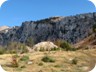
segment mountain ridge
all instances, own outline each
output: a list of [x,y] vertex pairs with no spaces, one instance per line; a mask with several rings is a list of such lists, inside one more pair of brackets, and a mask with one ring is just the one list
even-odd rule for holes
[[44,41],[54,41],[58,39],[62,39],[67,41],[72,44],[74,44],[93,34],[93,26],[96,25],[96,13],[94,12],[95,13],[90,13],[75,15],[75,16],[59,17],[52,17],[36,21],[27,21],[23,22],[21,26],[19,27],[16,26],[10,29],[9,29],[7,33],[0,33],[0,45],[4,45],[3,44],[5,45],[9,43],[10,42],[14,42],[14,41],[23,43],[27,43],[26,42],[28,38],[32,38],[35,43],[38,43]]

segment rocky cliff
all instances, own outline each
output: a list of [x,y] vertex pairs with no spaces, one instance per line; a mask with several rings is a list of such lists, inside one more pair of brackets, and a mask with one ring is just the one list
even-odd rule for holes
[[0,32],[0,43],[1,45],[6,44],[9,42],[13,41],[17,41],[18,43],[18,41],[23,43],[27,41],[26,40],[30,37],[34,40],[35,43],[39,43],[38,42],[50,40],[53,41],[57,39],[62,39],[67,41],[73,44],[78,42],[82,40],[92,34],[93,34],[93,25],[95,25],[96,23],[96,13],[88,13],[84,14],[81,14],[73,16],[63,17],[52,17],[36,21],[29,21],[23,22],[21,26],[19,27],[14,27],[8,30],[8,32]]
[[0,31],[10,28],[7,26],[1,26],[0,29]]

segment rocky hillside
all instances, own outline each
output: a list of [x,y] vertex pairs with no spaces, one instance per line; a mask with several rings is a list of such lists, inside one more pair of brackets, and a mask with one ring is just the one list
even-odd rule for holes
[[10,28],[7,26],[1,26],[0,29],[0,31]]
[[52,17],[36,21],[29,21],[23,22],[21,26],[19,27],[14,27],[8,30],[8,32],[4,32],[2,33],[1,31],[0,36],[0,45],[6,44],[12,41],[18,41],[23,43],[27,41],[26,40],[29,38],[32,38],[35,43],[37,43],[43,41],[53,41],[57,39],[62,39],[67,41],[73,44],[74,44],[86,38],[92,34],[93,34],[93,26],[96,25],[96,13],[85,13],[87,14],[82,14],[73,16],[63,17]]

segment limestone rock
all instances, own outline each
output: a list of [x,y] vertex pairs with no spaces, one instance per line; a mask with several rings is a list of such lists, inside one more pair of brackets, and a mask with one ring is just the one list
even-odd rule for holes
[[53,48],[58,48],[58,46],[54,45],[52,42],[48,41],[46,42],[41,42],[37,44],[34,46],[33,45],[33,50],[37,51],[44,50],[44,51],[48,50],[49,51]]
[[75,15],[75,16],[59,17],[52,17],[44,19],[37,21],[29,21],[23,22],[21,26],[19,27],[15,27],[10,29],[6,32],[0,32],[0,45],[5,45],[9,43],[9,42],[18,41],[16,42],[26,43],[26,41],[30,36],[36,44],[37,43],[44,41],[53,41],[57,39],[60,39],[65,40],[72,44],[74,44],[84,39],[90,35],[93,34],[93,25],[95,25],[96,23],[96,13],[94,12],[95,13],[90,13]]

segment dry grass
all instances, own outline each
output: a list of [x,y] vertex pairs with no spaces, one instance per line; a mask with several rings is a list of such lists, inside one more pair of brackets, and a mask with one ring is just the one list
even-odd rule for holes
[[[0,55],[0,63],[6,71],[13,72],[88,72],[88,70],[92,69],[94,65],[96,62],[96,49],[92,49],[90,50],[86,50],[70,51],[66,52],[68,51],[54,51],[46,52],[48,51],[44,52],[37,52],[24,54],[29,56],[29,60],[32,61],[32,64],[27,64],[26,62],[24,63],[25,62],[20,62],[19,65],[23,65],[15,68],[13,67],[9,67],[8,64],[10,65],[11,61],[12,54],[10,54]],[[42,61],[42,58],[47,55],[50,56],[55,59],[55,62],[51,63],[50,62],[48,63]],[[77,63],[76,64],[72,63],[73,59],[76,59]],[[38,65],[41,63],[42,63],[42,65]]]

